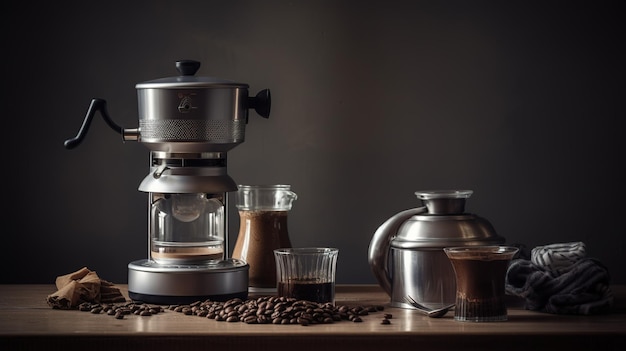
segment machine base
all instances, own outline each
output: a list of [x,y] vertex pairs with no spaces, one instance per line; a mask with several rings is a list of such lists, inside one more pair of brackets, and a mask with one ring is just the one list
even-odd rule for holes
[[214,264],[202,265],[161,265],[149,260],[145,259],[132,262],[128,264],[128,289],[129,297],[133,300],[156,304],[187,304],[195,302],[208,300],[217,301],[226,301],[233,298],[247,299],[248,293],[248,277],[249,265],[242,261],[234,259],[220,261]]

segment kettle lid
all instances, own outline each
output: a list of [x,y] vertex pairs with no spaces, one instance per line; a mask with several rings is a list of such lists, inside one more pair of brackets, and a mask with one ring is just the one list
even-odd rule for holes
[[421,199],[427,209],[426,213],[419,213],[412,216],[399,227],[396,237],[391,241],[390,245],[395,248],[407,249],[426,248],[440,248],[454,246],[498,244],[504,242],[504,238],[498,235],[489,221],[477,215],[465,212],[465,202],[474,192],[470,190],[431,190],[415,192],[416,196]]

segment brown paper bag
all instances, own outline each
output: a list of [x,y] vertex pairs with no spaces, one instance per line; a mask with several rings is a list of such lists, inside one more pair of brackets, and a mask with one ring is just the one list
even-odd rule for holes
[[95,271],[91,271],[86,266],[77,271],[56,278],[55,283],[58,290],[54,293],[47,296],[46,300],[49,306],[60,309],[70,309],[75,308],[80,304],[84,302],[95,303],[103,303],[122,302],[127,301],[119,289],[113,283],[100,279]]

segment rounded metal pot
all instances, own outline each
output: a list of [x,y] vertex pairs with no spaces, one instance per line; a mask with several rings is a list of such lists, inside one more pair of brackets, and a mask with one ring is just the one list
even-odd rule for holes
[[431,308],[443,307],[454,303],[456,289],[455,276],[451,263],[443,251],[443,247],[499,244],[504,242],[504,238],[498,236],[493,227],[487,220],[474,214],[464,213],[465,200],[474,192],[468,190],[443,190],[439,191],[419,191],[415,193],[425,206],[402,211],[385,221],[377,230],[371,240],[368,252],[368,260],[372,270],[380,285],[391,296],[391,306],[410,308],[404,299],[408,294],[421,304]]

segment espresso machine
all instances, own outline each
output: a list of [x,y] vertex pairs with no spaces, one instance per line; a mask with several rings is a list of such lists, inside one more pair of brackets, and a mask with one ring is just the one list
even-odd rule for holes
[[264,118],[269,118],[271,102],[269,89],[262,90],[255,96],[249,96],[247,84],[210,77],[196,77],[201,62],[190,60],[176,61],[176,67],[180,75],[143,82],[136,85],[138,97],[139,128],[124,129],[110,119],[105,99],[93,99],[77,136],[65,141],[65,148],[72,149],[79,145],[84,138],[95,113],[99,112],[110,127],[122,135],[123,140],[141,142],[150,150],[149,171],[137,189],[148,194],[148,257],[128,263],[128,291],[130,299],[154,304],[180,304],[203,300],[225,301],[232,298],[247,298],[249,265],[245,261],[228,257],[228,207],[229,193],[238,191],[236,183],[227,173],[227,152],[244,141],[249,108]]

